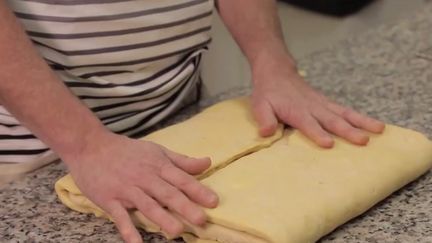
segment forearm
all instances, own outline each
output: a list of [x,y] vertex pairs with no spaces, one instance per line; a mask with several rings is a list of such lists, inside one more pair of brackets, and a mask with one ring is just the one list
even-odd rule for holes
[[104,129],[100,121],[93,115],[89,109],[78,100],[56,76],[42,58],[37,53],[14,16],[8,9],[3,0],[0,4],[0,15],[2,19],[0,23],[0,101],[15,117],[51,148],[61,156],[72,156],[80,151],[86,143],[86,138],[95,133]]
[[218,0],[220,14],[224,22],[247,58],[252,68],[261,65],[270,61],[282,60],[291,66],[288,67],[295,70],[295,63],[288,51],[284,42],[280,23],[277,12],[276,0]]

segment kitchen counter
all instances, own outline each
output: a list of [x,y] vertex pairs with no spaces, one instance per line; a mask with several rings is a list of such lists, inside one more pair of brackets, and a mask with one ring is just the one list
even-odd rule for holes
[[[299,67],[307,73],[307,79],[316,87],[332,98],[338,101],[384,121],[420,131],[432,138],[432,17],[432,1],[422,12],[393,24],[381,27],[358,37],[342,41],[338,45],[313,54],[299,61]],[[66,173],[65,166],[61,163],[54,163],[0,189],[0,242],[120,242],[121,240],[113,224],[106,220],[75,212],[65,207],[58,201],[53,189],[54,182]],[[402,189],[363,215],[351,221],[324,238],[320,242],[432,242],[432,173],[428,173],[415,182]],[[164,124],[165,125],[183,120],[207,106],[223,99],[246,94],[250,91],[250,87],[242,87],[211,99],[204,100],[199,104],[184,110]],[[157,235],[141,232],[146,242],[167,242]],[[172,242],[182,242],[180,239]]]

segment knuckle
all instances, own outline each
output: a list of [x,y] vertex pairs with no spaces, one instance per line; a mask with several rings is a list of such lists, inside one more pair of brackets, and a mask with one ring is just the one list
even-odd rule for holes
[[325,119],[325,124],[326,122],[327,126],[334,128],[338,128],[336,127],[340,126],[341,119],[339,117],[331,115],[330,115]]
[[122,194],[124,200],[125,199],[131,200],[135,199],[139,192],[139,189],[137,187],[131,186],[133,187],[125,188],[125,189]]
[[344,108],[341,113],[343,117],[348,118],[361,117],[361,115],[353,110],[349,108]]
[[279,109],[277,113],[284,119],[288,121],[292,120],[293,122],[301,117],[300,112],[294,112],[290,109],[286,108],[282,109]]
[[356,134],[356,129],[351,126],[347,124],[343,124],[345,125],[341,125],[338,129],[338,130],[341,134],[348,135]]
[[306,111],[300,111],[294,112],[290,109],[283,109],[278,113],[281,119],[285,122],[296,127],[300,128],[304,127],[305,121],[307,116],[305,115],[307,114]]
[[327,128],[333,131],[343,131],[347,129],[347,123],[341,118],[337,116],[331,116],[329,117],[328,117],[325,123],[326,123]]
[[210,190],[201,184],[197,182],[195,184],[190,187],[190,193],[195,196],[207,196],[210,192]]
[[116,222],[121,222],[123,221],[125,217],[124,218],[123,212],[121,208],[109,208],[108,206],[107,210],[108,214],[109,214],[113,217]]
[[163,178],[164,177],[171,175],[176,168],[172,163],[167,163],[169,162],[161,164],[160,169],[159,167],[160,174]]
[[180,213],[188,215],[189,214],[194,211],[194,206],[190,201],[186,200],[181,200],[178,204],[177,209]]
[[347,132],[351,130],[351,127],[349,126],[347,122],[340,118],[337,118],[331,123],[334,130],[341,132]]
[[157,210],[160,206],[159,204],[152,200],[148,200],[146,201],[141,203],[140,207],[142,211],[144,211],[146,213],[151,213]]
[[162,192],[161,193],[160,197],[163,202],[166,203],[172,203],[177,202],[179,197],[178,193],[174,190],[167,189]]
[[196,189],[196,185],[194,181],[192,179],[184,177],[184,178],[179,179],[178,183],[177,184],[178,187],[184,190],[190,191]]
[[349,115],[353,113],[353,109],[352,111],[351,109],[346,107],[342,107],[341,110],[341,114],[345,116],[345,115]]
[[188,198],[180,193],[176,193],[171,195],[170,194],[169,198],[165,199],[164,204],[168,206],[169,208],[182,214],[187,214],[188,211],[189,213],[192,205],[188,199]]
[[122,219],[123,218],[121,214],[122,214],[120,210],[118,209],[113,209],[109,211],[109,214],[113,215],[111,216],[118,219]]
[[186,191],[189,197],[194,198],[197,200],[201,200],[209,197],[212,193],[208,188],[198,182],[193,182],[195,183],[190,183],[190,184]]
[[139,182],[139,187],[142,188],[142,191],[147,192],[147,193],[152,191],[153,188],[157,188],[159,185],[160,178],[159,175],[155,174],[146,174],[148,175],[144,175],[142,179]]

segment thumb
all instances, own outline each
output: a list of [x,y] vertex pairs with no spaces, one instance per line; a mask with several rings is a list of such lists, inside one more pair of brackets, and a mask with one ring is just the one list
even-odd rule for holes
[[252,102],[253,108],[252,107],[254,117],[257,122],[259,126],[259,131],[261,136],[265,137],[273,135],[277,129],[278,123],[277,117],[276,117],[272,107],[266,100],[261,99],[254,102]]

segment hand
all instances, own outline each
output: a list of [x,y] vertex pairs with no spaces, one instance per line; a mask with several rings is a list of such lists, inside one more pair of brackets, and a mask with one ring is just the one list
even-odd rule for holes
[[176,213],[189,222],[196,225],[205,224],[206,216],[200,205],[209,208],[216,207],[218,200],[216,194],[199,183],[192,175],[198,174],[209,168],[211,161],[207,158],[195,159],[178,154],[154,143],[131,139],[110,132],[106,132],[93,138],[94,143],[90,143],[80,155],[73,158],[66,158],[66,162],[69,166],[71,174],[80,190],[93,202],[110,214],[122,236],[126,242],[142,242],[140,235],[129,217],[127,209],[137,209],[152,222],[161,227],[162,231],[173,237],[183,232],[183,224],[163,207],[166,207]]
[[282,58],[271,62],[267,62],[257,68],[253,69],[254,88],[252,95],[252,102],[254,115],[260,127],[260,132],[262,136],[268,136],[274,133],[278,120],[299,130],[321,147],[329,148],[333,146],[334,142],[331,133],[341,137],[357,145],[364,145],[368,143],[369,137],[363,130],[375,133],[381,133],[384,129],[385,125],[381,122],[361,114],[348,108],[335,103],[309,86],[297,72],[292,66],[292,60]]

